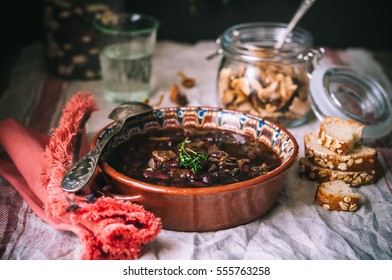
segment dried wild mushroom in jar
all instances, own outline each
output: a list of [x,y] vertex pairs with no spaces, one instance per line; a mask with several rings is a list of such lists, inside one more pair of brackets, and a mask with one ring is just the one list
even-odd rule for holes
[[222,107],[256,115],[289,127],[297,126],[306,122],[311,108],[308,102],[308,96],[309,80],[308,76],[315,54],[311,48],[313,43],[313,36],[308,32],[298,27],[294,29],[284,45],[280,50],[273,47],[286,29],[287,24],[265,23],[247,23],[233,26],[224,32],[219,42],[223,56],[219,68],[217,81],[218,101]]
[[267,63],[263,65],[247,65],[244,70],[242,67],[233,68],[229,66],[221,69],[219,73],[218,82],[218,93],[220,103],[226,108],[240,111],[260,116],[286,125],[296,120],[303,118],[311,110],[307,99],[308,91],[308,80],[305,74],[300,73],[296,73],[293,67],[287,66],[277,67],[276,65]]

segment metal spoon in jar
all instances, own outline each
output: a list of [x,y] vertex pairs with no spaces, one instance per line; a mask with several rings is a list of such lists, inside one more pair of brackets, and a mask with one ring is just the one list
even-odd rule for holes
[[105,146],[113,136],[120,132],[124,124],[127,119],[136,115],[152,111],[153,109],[150,105],[139,102],[127,102],[129,103],[124,103],[118,106],[109,114],[108,118],[115,120],[115,124],[111,127],[112,131],[104,135],[102,139],[97,142],[96,146],[81,159],[72,166],[64,176],[62,180],[62,189],[68,192],[75,192],[81,189],[89,183],[95,172],[99,158]]
[[278,42],[275,43],[274,48],[279,49],[284,45],[286,38],[291,32],[297,24],[298,22],[302,17],[314,3],[317,0],[303,0],[301,4],[294,15],[287,27],[284,33]]

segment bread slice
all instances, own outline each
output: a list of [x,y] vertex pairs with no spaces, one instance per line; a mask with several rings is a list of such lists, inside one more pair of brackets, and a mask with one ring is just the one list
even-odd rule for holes
[[326,117],[320,124],[320,129],[318,135],[321,144],[328,149],[339,154],[344,155],[351,152],[359,141],[362,140],[362,133],[365,126],[361,124],[352,120],[343,120],[339,118],[330,117]]
[[339,180],[343,181],[348,184],[352,187],[357,187],[362,185],[374,183],[381,177],[382,173],[382,168],[376,164],[376,168],[370,170],[358,172],[352,171],[346,171],[332,170],[327,168],[323,168],[312,163],[305,157],[299,158],[298,174],[301,176],[313,181],[316,181],[320,183],[330,181],[334,181]]
[[350,185],[342,181],[338,180],[336,181],[326,182],[319,184],[318,188],[315,195],[315,200],[319,205],[328,210],[341,211],[350,211],[352,212],[357,210],[360,201],[363,197],[358,193],[354,193],[350,187]]
[[354,147],[352,151],[348,154],[344,155],[340,155],[326,148],[318,142],[317,135],[313,132],[308,132],[304,137],[304,142],[305,156],[313,163],[321,167],[326,168],[333,170],[348,171],[355,171],[357,172],[371,170],[376,168],[377,156],[377,150],[373,148],[362,145],[358,145]]

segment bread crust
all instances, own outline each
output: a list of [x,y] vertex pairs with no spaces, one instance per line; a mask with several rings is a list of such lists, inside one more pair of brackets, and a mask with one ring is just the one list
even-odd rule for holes
[[305,157],[299,158],[298,174],[302,177],[321,183],[331,181],[339,180],[343,181],[348,184],[352,187],[356,187],[367,184],[375,183],[383,174],[382,169],[377,163],[376,168],[370,170],[358,172],[352,171],[347,171],[333,170],[326,168],[321,167],[314,164]]
[[[340,155],[345,155],[351,152],[359,141],[362,140],[362,131],[364,127],[363,125],[356,122],[352,120],[344,120],[337,118],[330,117],[326,117],[320,124],[320,128],[318,133],[318,137],[321,144],[328,149]],[[353,135],[352,139],[346,141],[333,137],[328,130],[328,125],[332,125],[335,124],[343,124],[347,127],[352,127],[357,129],[360,135]]]
[[350,190],[346,190],[346,194],[342,194],[337,192],[334,192],[328,189],[328,185],[333,184],[339,185],[344,188],[349,188],[348,183],[347,185],[342,181],[333,181],[331,182],[327,182],[319,184],[318,188],[315,195],[315,199],[316,203],[323,207],[325,209],[333,211],[348,211],[353,212],[357,210],[359,206],[360,201],[362,197],[359,193],[350,192]]
[[318,143],[317,135],[313,132],[308,132],[304,137],[304,142],[305,156],[314,164],[321,167],[326,168],[333,170],[348,171],[353,171],[358,172],[370,170],[375,169],[376,167],[377,158],[378,154],[376,149],[359,145],[350,153],[345,155],[340,155],[326,148]]

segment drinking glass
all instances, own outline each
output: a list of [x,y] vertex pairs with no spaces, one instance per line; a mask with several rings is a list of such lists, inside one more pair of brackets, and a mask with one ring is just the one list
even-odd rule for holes
[[160,23],[157,19],[148,15],[136,13],[110,13],[101,16],[94,21],[94,26],[98,32],[96,35],[98,39],[102,82],[103,82],[103,90],[105,98],[115,103],[121,103],[129,101],[141,101],[151,96],[150,84],[152,65],[152,57],[156,41],[156,36]]

